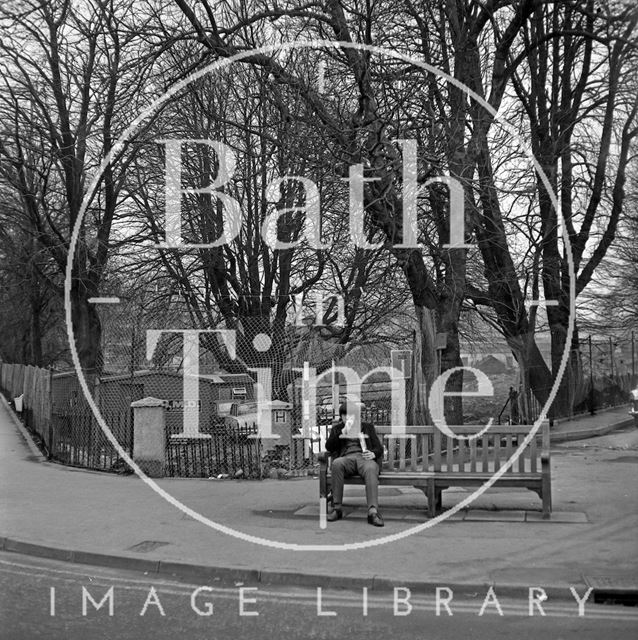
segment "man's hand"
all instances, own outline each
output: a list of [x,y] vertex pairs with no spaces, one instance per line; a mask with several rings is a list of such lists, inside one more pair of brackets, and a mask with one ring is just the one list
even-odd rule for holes
[[375,459],[375,455],[372,451],[368,450],[362,452],[362,454],[365,460],[371,460]]
[[344,429],[343,427],[342,433],[343,435],[347,435],[350,431],[354,425],[354,418],[349,416],[348,416],[344,424]]

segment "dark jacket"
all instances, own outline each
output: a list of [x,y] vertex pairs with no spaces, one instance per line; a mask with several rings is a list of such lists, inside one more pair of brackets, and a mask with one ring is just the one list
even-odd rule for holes
[[[345,425],[343,421],[339,420],[332,427],[326,442],[326,450],[334,457],[338,457],[342,456],[348,442],[348,438],[339,438]],[[381,471],[384,452],[383,446],[378,436],[374,427],[371,423],[362,422],[361,427],[361,431],[366,437],[366,447],[375,454],[375,459]]]

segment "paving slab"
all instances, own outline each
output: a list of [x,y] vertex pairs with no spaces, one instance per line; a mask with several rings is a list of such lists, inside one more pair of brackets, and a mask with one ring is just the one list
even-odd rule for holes
[[483,521],[506,522],[525,522],[525,511],[493,511],[470,509],[465,516],[465,521]]
[[551,512],[549,519],[543,519],[543,514],[538,512],[530,512],[527,512],[526,522],[542,522],[578,524],[588,524],[587,514],[583,512]]

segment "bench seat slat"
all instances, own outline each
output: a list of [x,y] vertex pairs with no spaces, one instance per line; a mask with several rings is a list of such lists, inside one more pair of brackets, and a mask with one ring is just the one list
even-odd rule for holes
[[458,469],[461,473],[465,471],[465,461],[466,453],[465,455],[466,444],[463,439],[458,439]]
[[434,449],[434,471],[441,471],[441,446],[442,440],[441,433],[438,429],[433,433]]
[[410,466],[410,470],[414,472],[418,471],[418,459],[417,435],[410,435],[410,458],[411,462]]
[[[432,434],[440,432],[438,428],[432,425],[426,425],[422,426],[416,425],[402,426],[379,425],[374,427],[379,435],[390,435],[404,432],[408,434]],[[488,429],[488,433],[515,434],[522,434],[527,435],[534,427],[534,425],[498,425],[494,424]],[[455,434],[464,435],[470,435],[478,433],[484,429],[486,425],[448,425],[449,429]]]
[[426,433],[421,435],[422,441],[422,469],[425,473],[429,470],[429,437]]
[[[419,472],[409,472],[411,471],[402,472],[392,471],[384,469],[379,476],[379,485],[390,486],[394,483],[398,485],[424,485],[435,476],[434,472],[427,473]],[[346,484],[364,484],[364,480],[359,476],[352,476],[345,479]],[[328,479],[331,479],[331,474],[328,474]]]
[[[480,472],[459,474],[455,472],[448,473],[443,472],[435,474],[435,478],[438,480],[450,481],[450,486],[455,486],[453,482],[462,482],[465,480],[469,481],[482,480],[488,481],[493,475],[491,472],[485,473]],[[498,480],[508,480],[527,479],[536,477],[539,478],[543,475],[539,472],[536,474],[531,474],[527,473],[521,474],[515,473],[510,475],[505,474]]]
[[[528,452],[528,447],[526,447],[519,456],[518,461],[518,473],[525,473],[525,465],[526,455]],[[516,438],[516,444],[517,448],[521,446],[525,437],[519,434]]]
[[489,471],[489,436],[486,434],[481,437],[482,444],[481,459],[481,469],[484,473]]
[[399,440],[399,471],[405,471],[406,467],[406,437],[397,439]]
[[[494,474],[481,472],[460,474],[456,472],[427,473],[421,472],[398,472],[383,469],[379,477],[379,485],[390,486],[394,483],[398,485],[413,484],[425,484],[428,480],[433,479],[438,483],[443,483],[450,487],[461,486],[467,483],[487,482]],[[543,474],[539,472],[537,474],[523,473],[505,474],[498,479],[495,484],[509,481],[523,483],[527,481],[541,480]],[[364,484],[364,480],[359,476],[346,477],[346,484]],[[330,473],[327,478],[332,478]]]
[[477,449],[476,438],[470,440],[469,444],[470,450],[470,472],[476,472]]
[[[506,461],[509,461],[512,455],[512,434],[506,434],[505,437],[506,444],[505,453],[505,457]],[[508,474],[514,471],[514,466],[511,464],[508,470]]]

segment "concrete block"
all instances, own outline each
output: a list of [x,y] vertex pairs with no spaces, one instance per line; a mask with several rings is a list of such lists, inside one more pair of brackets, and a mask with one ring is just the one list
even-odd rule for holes
[[166,444],[165,421],[166,408],[163,400],[148,397],[132,403],[131,406],[134,411],[134,434],[133,459],[149,477],[163,477],[165,473],[165,458]]

